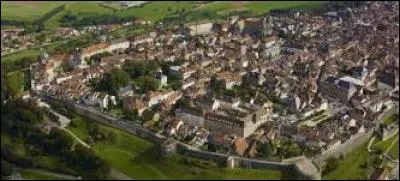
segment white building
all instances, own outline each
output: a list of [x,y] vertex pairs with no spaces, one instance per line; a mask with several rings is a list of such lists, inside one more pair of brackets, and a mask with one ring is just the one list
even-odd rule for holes
[[190,31],[190,34],[191,36],[196,35],[202,35],[209,34],[213,31],[212,30],[213,23],[207,23],[203,24],[195,25],[189,27]]
[[86,98],[84,98],[84,103],[91,106],[95,105],[99,105],[102,108],[108,108],[109,95],[104,93],[96,92],[95,92],[86,96]]
[[195,84],[195,80],[193,79],[189,79],[183,83],[181,88],[184,90],[189,87]]
[[111,52],[118,49],[126,49],[130,47],[130,42],[128,40],[124,39],[115,39],[117,40],[113,40],[110,42],[110,46],[109,46],[107,51]]

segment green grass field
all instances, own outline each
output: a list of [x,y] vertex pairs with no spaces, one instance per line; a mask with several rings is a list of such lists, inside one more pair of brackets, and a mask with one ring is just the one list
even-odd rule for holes
[[1,19],[10,20],[21,20],[32,21],[40,17],[55,8],[62,4],[63,4],[63,2],[57,1],[2,1],[1,8]]
[[343,160],[340,160],[338,164],[338,168],[332,171],[327,174],[322,176],[322,179],[335,180],[347,180],[345,179],[354,180],[367,179],[367,173],[365,168],[361,168],[360,165],[367,161],[368,157],[367,146],[368,143],[364,143],[351,152],[345,155]]
[[[113,133],[115,137],[115,142],[108,141],[97,143],[92,147],[97,155],[106,160],[106,162],[110,164],[110,166],[135,179],[211,179],[278,179],[282,177],[281,172],[269,170],[256,170],[230,169],[218,167],[214,162],[212,162],[190,158],[187,158],[206,166],[204,169],[200,166],[186,165],[183,163],[184,156],[177,155],[165,160],[161,160],[157,158],[158,153],[154,144],[130,134],[117,129],[101,125],[99,125],[100,129]],[[88,136],[85,124],[82,119],[74,119],[78,126],[77,128],[68,128],[77,135],[84,139]]]
[[159,20],[167,16],[172,14],[178,10],[186,9],[184,11],[188,11],[196,7],[196,6],[193,2],[185,1],[180,2],[172,1],[159,1],[157,2],[153,2],[143,5],[143,7],[136,7],[125,9],[116,13],[117,15],[122,17],[127,16],[133,15],[144,20],[155,21]]
[[[192,11],[187,16],[198,16],[202,13],[207,11],[221,15],[225,14],[229,12],[247,10],[251,11],[251,15],[259,15],[267,12],[272,9],[297,8],[305,8],[316,7],[327,1],[287,1],[283,2],[275,1],[256,2],[234,1],[214,2],[200,5],[189,1],[155,1],[143,5],[143,7],[135,7],[116,10],[116,15],[121,17],[130,16],[135,16],[141,19],[152,21],[156,21],[168,16],[176,15],[178,11],[185,10],[185,12]],[[106,14],[113,14],[113,9],[101,6],[99,1],[68,1],[62,2],[52,1],[46,2],[42,1],[36,2],[23,1],[19,2],[6,2],[3,3],[2,8],[1,19],[24,20],[31,21],[38,18],[61,4],[66,4],[65,10],[55,15],[45,23],[46,28],[55,28],[59,26],[59,21],[64,14],[69,11],[73,14],[91,13]],[[113,7],[117,5],[110,3]]]
[[[397,134],[390,138],[384,141],[380,141],[374,142],[374,143],[371,148],[374,149],[380,148],[384,152],[388,149],[392,142],[398,137],[399,137],[399,133],[397,133]],[[399,158],[399,140],[397,140],[393,147],[390,149],[389,153],[395,158]]]
[[321,4],[327,2],[325,1],[282,1],[284,2],[278,1],[267,1],[261,2],[263,1],[259,1],[257,2],[252,2],[245,5],[246,8],[251,11],[256,15],[262,14],[267,12],[271,10],[272,9],[276,9],[295,8],[311,8],[320,6]]
[[[249,11],[251,16],[258,16],[268,12],[273,9],[285,9],[292,8],[290,9],[312,8],[317,7],[326,2],[327,1],[285,1],[283,2],[277,1],[224,1],[220,2],[216,1],[202,6],[195,9],[196,11],[189,13],[188,17],[195,17],[199,15],[199,13],[209,12],[210,13],[215,13],[223,16],[236,11]],[[209,17],[212,19],[217,17]]]
[[394,122],[397,121],[398,121],[399,117],[399,113],[398,112],[391,115],[384,118],[384,123],[385,125],[389,125]]
[[399,157],[399,140],[397,140],[395,144],[393,146],[389,152],[394,158],[398,159]]

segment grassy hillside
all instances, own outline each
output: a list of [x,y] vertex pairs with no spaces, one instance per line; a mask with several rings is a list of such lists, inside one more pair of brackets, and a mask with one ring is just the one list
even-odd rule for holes
[[324,180],[328,179],[329,180],[341,180],[345,179],[354,180],[359,180],[366,179],[367,177],[367,169],[360,166],[366,162],[367,162],[368,158],[367,143],[364,143],[351,152],[346,154],[344,157],[344,159],[339,161],[338,166],[339,167],[323,176]]
[[[265,169],[261,170],[230,169],[219,167],[216,163],[177,155],[165,160],[157,158],[159,154],[155,145],[147,141],[130,134],[117,129],[105,126],[99,125],[100,130],[107,134],[112,133],[114,137],[113,141],[96,142],[92,147],[95,151],[97,155],[106,160],[110,165],[110,166],[135,179],[221,179],[278,179],[282,178],[282,173],[278,171]],[[83,139],[88,138],[88,125],[86,120],[77,116],[74,120],[77,126],[73,128],[69,127],[70,130]]]

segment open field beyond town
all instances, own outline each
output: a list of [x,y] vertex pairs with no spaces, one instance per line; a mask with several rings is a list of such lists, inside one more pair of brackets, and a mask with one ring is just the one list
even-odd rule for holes
[[[224,2],[214,2],[203,4],[196,4],[195,2],[185,1],[181,2],[177,1],[156,2],[145,3],[142,7],[133,7],[119,10],[115,13],[118,17],[133,16],[142,19],[152,21],[156,21],[168,16],[177,15],[179,11],[190,12],[187,16],[197,16],[202,13],[206,12],[211,13],[216,13],[219,15],[223,15],[237,11],[250,11],[252,15],[259,15],[267,12],[272,9],[315,7],[326,1],[314,1],[310,2],[306,1],[295,1],[281,2],[277,1],[255,2],[244,2],[240,1],[236,2],[232,2],[228,1]],[[86,14],[91,14],[95,13],[100,14],[112,14],[114,10],[103,5],[101,5],[101,1],[77,1],[63,2],[57,1],[41,2],[20,1],[16,2],[4,2],[2,8],[1,19],[8,20],[19,20],[32,21],[36,19],[60,5],[65,4],[65,10],[56,14],[45,23],[46,28],[55,28],[59,26],[59,20],[68,12],[81,15]],[[17,9],[20,13],[15,13]]]
[[19,20],[32,21],[40,17],[58,6],[59,6],[66,2],[54,1],[2,1],[1,8],[1,19],[4,20]]

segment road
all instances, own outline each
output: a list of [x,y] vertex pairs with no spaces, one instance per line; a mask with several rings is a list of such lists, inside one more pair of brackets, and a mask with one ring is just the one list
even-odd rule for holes
[[[64,180],[81,180],[79,179],[81,178],[70,175],[62,174],[49,171],[40,169],[21,169],[24,170],[38,173],[39,174],[47,175],[49,176],[56,177],[60,178]],[[19,170],[18,172],[20,172]]]
[[118,180],[133,180],[132,178],[115,169],[112,168],[110,172],[110,175],[114,178]]
[[393,140],[391,144],[387,149],[384,154],[388,154],[388,153],[395,144],[399,139],[399,136],[397,136],[395,140]]
[[50,112],[51,112],[59,116],[59,121],[61,124],[59,125],[49,121],[49,125],[51,125],[53,127],[57,127],[65,131],[70,134],[73,138],[81,144],[89,148],[91,147],[78,137],[72,132],[66,128],[71,121],[71,120],[63,115],[60,114],[56,112],[46,103],[39,100],[38,101],[39,106],[44,107],[45,107],[49,108]]

